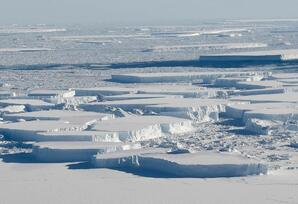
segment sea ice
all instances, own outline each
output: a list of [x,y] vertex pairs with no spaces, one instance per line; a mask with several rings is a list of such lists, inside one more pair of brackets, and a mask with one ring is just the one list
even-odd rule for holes
[[195,120],[201,122],[203,121],[218,120],[218,114],[224,111],[225,104],[229,103],[227,100],[215,99],[184,98],[155,98],[151,99],[125,100],[113,101],[99,102],[95,103],[81,104],[80,107],[85,110],[90,111],[106,112],[109,108],[120,108],[126,111],[132,112],[136,109],[144,110],[142,111],[146,112],[155,112],[161,115],[168,115],[190,119]]
[[226,54],[210,55],[201,55],[199,59],[202,62],[254,62],[279,62],[293,60],[298,60],[298,50],[293,49],[290,49],[286,50],[280,50],[262,51],[248,52],[230,53]]
[[119,95],[135,93],[136,92],[134,89],[122,87],[99,87],[97,88],[78,88],[72,89],[76,91],[75,92],[76,96],[96,96],[101,95],[106,96]]
[[144,171],[151,171],[168,174],[177,177],[193,177],[204,178],[227,177],[233,177],[253,175],[263,174],[267,174],[267,165],[266,165],[254,160],[245,158],[239,155],[207,152],[203,153],[170,154],[168,153],[154,153],[154,150],[148,150],[135,150],[131,151],[117,152],[110,154],[97,154],[93,161],[94,166],[102,168],[133,168],[140,169]]
[[45,110],[49,110],[55,108],[55,104],[45,102],[45,101],[37,99],[20,99],[14,98],[12,99],[6,99],[0,100],[0,106],[4,106],[19,105],[24,105],[28,111],[34,111]]
[[140,141],[152,139],[165,136],[167,134],[183,134],[191,132],[195,130],[191,120],[184,119],[172,117],[162,116],[128,116],[100,122],[93,125],[91,130],[109,133],[110,134],[112,133],[117,135],[121,141]]
[[28,96],[43,98],[56,97],[67,98],[75,96],[75,91],[73,90],[31,90],[28,94]]
[[41,142],[35,143],[33,149],[32,153],[35,158],[39,161],[44,162],[68,162],[87,161],[91,160],[92,156],[98,153],[111,152],[123,150],[136,149],[140,148],[140,145],[136,143],[106,142],[97,143],[91,142],[85,142],[79,141],[81,142]]
[[232,77],[239,77],[260,76],[265,78],[271,75],[271,73],[269,72],[175,72],[164,72],[160,73],[142,73],[120,74],[116,74],[112,75],[112,81],[126,83],[166,83],[185,82],[189,83],[195,81],[200,80],[204,83],[210,83],[215,80],[219,78]]

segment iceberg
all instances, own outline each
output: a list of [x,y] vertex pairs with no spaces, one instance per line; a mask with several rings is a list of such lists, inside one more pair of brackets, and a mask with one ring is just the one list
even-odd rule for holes
[[163,116],[130,116],[126,117],[116,118],[112,120],[102,121],[93,125],[90,130],[111,133],[117,135],[120,141],[125,141],[123,142],[131,141],[129,142],[142,141],[152,139],[165,136],[168,134],[183,134],[191,132],[195,130],[191,120],[184,119],[180,118]]
[[253,62],[251,63],[258,62],[278,62],[294,60],[298,60],[298,50],[294,49],[289,49],[287,50],[279,50],[261,51],[247,52],[231,53],[227,54],[209,55],[201,55],[199,59],[201,63],[202,62]]
[[75,91],[73,90],[31,90],[28,94],[29,97],[46,98],[55,97],[67,98],[75,96]]
[[142,73],[120,74],[115,74],[110,77],[112,77],[112,81],[124,83],[166,83],[185,82],[189,83],[195,81],[200,80],[204,83],[211,83],[215,80],[219,78],[232,77],[240,77],[257,76],[261,76],[265,78],[266,78],[271,75],[271,72],[259,72],[255,71],[257,72],[173,72],[151,73]]
[[48,110],[53,109],[55,108],[55,104],[49,103],[42,100],[36,99],[22,99],[15,98],[11,99],[6,99],[0,100],[0,106],[4,106],[19,105],[23,105],[26,107],[27,111],[31,111]]
[[132,112],[136,109],[144,110],[144,112],[155,112],[161,115],[180,117],[195,120],[199,122],[206,121],[214,120],[218,120],[218,115],[220,112],[224,112],[225,105],[230,102],[226,100],[220,99],[210,99],[188,98],[155,98],[151,99],[125,100],[114,101],[98,102],[94,103],[82,104],[81,103],[80,108],[87,111],[106,112],[110,108],[120,108],[125,111],[129,111]]
[[136,143],[107,142],[98,143],[88,142],[36,142],[33,147],[32,154],[38,162],[55,162],[53,163],[61,162],[70,162],[87,161],[91,160],[92,156],[98,153],[111,152],[123,150],[135,149],[139,149],[140,145]]
[[204,152],[180,154],[171,154],[162,152],[162,150],[143,149],[139,150],[123,151],[111,153],[97,154],[92,160],[93,166],[100,168],[118,168],[122,169],[129,168],[134,168],[143,171],[150,171],[157,172],[177,177],[204,178],[229,177],[235,177],[252,175],[267,174],[267,165],[255,160],[250,159],[240,156],[240,155],[209,152]]

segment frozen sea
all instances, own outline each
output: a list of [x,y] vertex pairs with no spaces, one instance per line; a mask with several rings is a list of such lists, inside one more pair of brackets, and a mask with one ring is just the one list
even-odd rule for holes
[[[298,197],[298,42],[298,19],[243,21],[238,20],[205,22],[184,26],[106,26],[92,25],[88,26],[74,25],[0,25],[0,203],[101,203],[211,203],[298,203]],[[229,60],[201,63],[200,56],[223,56]],[[245,60],[230,61],[230,56],[236,56],[244,52]]]

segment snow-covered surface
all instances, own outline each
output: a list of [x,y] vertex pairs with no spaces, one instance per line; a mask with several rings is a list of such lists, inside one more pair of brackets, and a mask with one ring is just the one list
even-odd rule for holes
[[[297,175],[297,170],[288,171],[290,170],[277,171],[276,173],[263,176],[253,176],[245,178],[223,178],[207,179],[189,178],[185,179],[177,178],[172,179],[160,178],[150,178],[107,169],[71,170],[67,169],[64,164],[29,164],[7,163],[1,162],[1,191],[3,188],[2,199],[7,203],[42,203],[46,200],[57,203],[74,204],[85,202],[87,197],[89,203],[98,203],[99,200],[104,203],[118,204],[119,202],[124,203],[166,203],[170,202],[174,204],[187,203],[192,204],[199,203],[227,203],[231,202],[247,204],[253,203],[274,204],[286,202],[291,203],[295,203],[297,194],[296,188],[298,176]],[[12,196],[17,192],[20,196]],[[211,197],[210,193],[218,195]]]

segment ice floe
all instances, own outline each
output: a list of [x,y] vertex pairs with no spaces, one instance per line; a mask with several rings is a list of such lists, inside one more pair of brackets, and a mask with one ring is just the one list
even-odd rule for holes
[[75,91],[73,90],[31,90],[28,94],[28,96],[43,98],[56,97],[67,98],[75,96]]
[[175,72],[152,73],[142,73],[120,74],[116,74],[112,75],[112,80],[116,82],[129,83],[165,83],[186,82],[190,82],[198,80],[202,80],[203,83],[210,83],[214,80],[219,79],[217,78],[231,77],[258,76],[267,77],[271,75],[271,73],[269,72],[263,72],[257,71],[255,72],[179,72],[175,73]]
[[268,46],[267,44],[263,43],[226,43],[224,44],[205,44],[189,45],[163,46],[158,46],[151,48],[143,50],[145,52],[174,52],[184,50],[197,50],[195,49],[204,50],[213,50],[228,49],[226,50],[233,49],[239,49],[258,48],[263,48]]
[[28,111],[48,110],[55,108],[55,104],[49,103],[42,100],[36,99],[25,99],[13,98],[11,99],[6,99],[0,100],[0,106],[4,106],[19,105],[24,105]]
[[201,55],[199,60],[202,62],[279,62],[293,60],[298,60],[298,50],[293,49],[289,49],[287,50],[279,50],[263,51],[247,52],[231,53],[227,54],[209,55]]
[[34,144],[33,150],[32,152],[33,156],[38,160],[36,161],[45,162],[68,162],[87,161],[91,160],[92,156],[98,153],[111,152],[123,150],[136,149],[140,148],[140,145],[136,143],[106,142],[99,143],[87,142],[39,142]]
[[97,154],[93,161],[94,166],[102,168],[134,168],[145,171],[153,171],[163,173],[177,177],[195,177],[202,178],[225,177],[233,177],[263,174],[267,174],[267,165],[259,162],[236,155],[230,154],[209,153],[175,154],[164,153],[162,150],[149,150],[144,149],[140,150],[136,150],[115,152],[110,154]]
[[152,139],[165,136],[167,134],[183,134],[193,132],[195,129],[193,125],[191,120],[183,119],[174,117],[160,116],[130,116],[128,117],[124,117],[118,118],[111,120],[104,121],[97,123],[92,126],[91,130],[116,134],[118,136],[120,141],[140,141]]
[[18,121],[23,121],[21,122],[15,122],[4,124],[0,126],[0,131],[6,135],[16,140],[31,140],[36,141],[43,140],[44,137],[39,135],[38,133],[45,132],[73,131],[80,131],[85,129],[89,126],[98,121],[106,120],[112,118],[113,116],[108,114],[104,114],[88,112],[76,111],[50,110],[52,111],[42,111],[22,113],[12,114],[4,114],[3,116],[5,120]]
[[112,101],[98,102],[85,104],[81,104],[79,107],[85,110],[90,111],[106,112],[108,110],[112,108],[120,108],[126,111],[132,112],[137,109],[142,110],[146,113],[147,112],[155,112],[161,115],[167,115],[185,118],[195,120],[200,122],[205,121],[214,120],[218,120],[218,114],[224,111],[225,105],[230,102],[225,100],[217,99],[210,99],[188,98],[154,98],[150,99],[126,100]]
[[19,33],[43,33],[60,32],[64,32],[67,30],[64,28],[49,28],[41,26],[24,27],[20,27],[11,26],[7,27],[0,27],[0,33],[6,34]]

